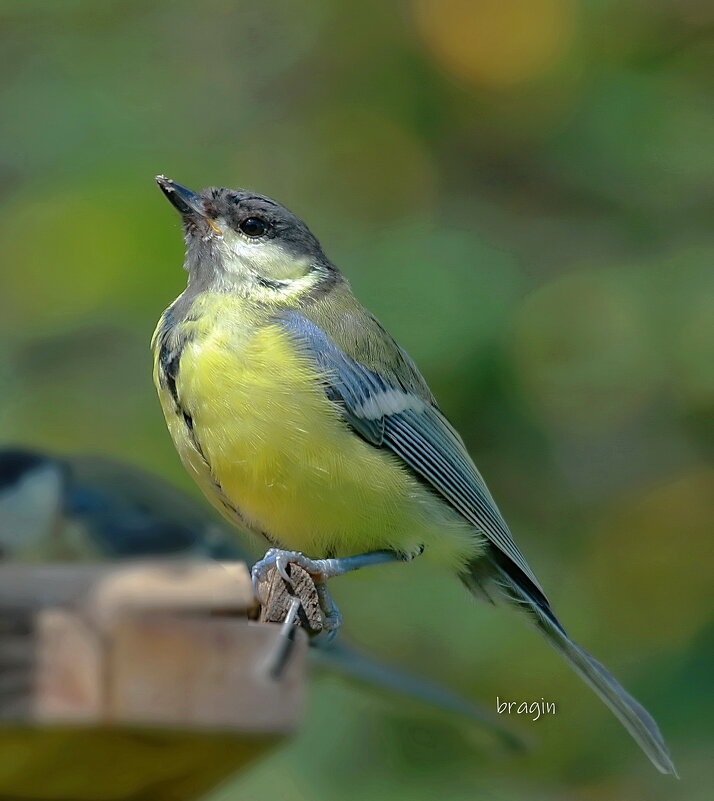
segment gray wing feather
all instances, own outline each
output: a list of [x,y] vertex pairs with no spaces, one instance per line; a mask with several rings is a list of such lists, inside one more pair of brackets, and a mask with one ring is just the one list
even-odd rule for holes
[[324,376],[326,395],[342,407],[345,418],[358,433],[375,446],[387,447],[404,461],[411,470],[427,482],[460,513],[516,564],[542,593],[542,588],[517,546],[484,481],[470,457],[460,437],[438,408],[397,381],[384,378],[338,348],[321,328],[295,310],[282,315],[280,321],[312,358]]

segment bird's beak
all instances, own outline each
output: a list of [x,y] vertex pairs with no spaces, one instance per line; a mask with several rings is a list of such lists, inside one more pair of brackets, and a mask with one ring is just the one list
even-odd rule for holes
[[214,221],[207,215],[201,195],[162,175],[158,175],[155,179],[162,192],[183,217],[196,223],[200,220],[205,223],[216,233],[220,234],[220,230]]
[[198,214],[204,217],[203,200],[199,194],[185,187],[162,175],[158,175],[155,179],[160,188],[167,198],[178,211],[183,215],[187,215]]

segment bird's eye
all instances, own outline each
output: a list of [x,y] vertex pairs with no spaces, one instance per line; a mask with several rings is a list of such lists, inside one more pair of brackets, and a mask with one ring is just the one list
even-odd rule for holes
[[268,225],[265,221],[260,218],[255,217],[251,217],[242,221],[239,225],[241,231],[246,235],[253,238],[262,236],[267,231]]

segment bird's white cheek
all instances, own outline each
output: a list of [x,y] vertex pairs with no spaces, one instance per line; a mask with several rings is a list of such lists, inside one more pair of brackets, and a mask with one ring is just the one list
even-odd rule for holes
[[230,270],[234,269],[243,270],[247,267],[251,267],[256,258],[259,245],[249,243],[229,229],[226,224],[220,223],[221,234],[215,243],[216,247],[221,254],[223,263],[226,268]]
[[304,276],[309,270],[308,259],[300,259],[289,253],[277,242],[270,240],[260,240],[253,242],[222,226],[223,235],[216,245],[221,251],[224,268],[236,274],[244,274],[246,270],[269,279],[280,281],[289,281]]

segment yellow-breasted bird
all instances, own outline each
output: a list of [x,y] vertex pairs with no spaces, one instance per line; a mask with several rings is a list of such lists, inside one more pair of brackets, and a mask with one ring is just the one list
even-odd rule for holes
[[230,520],[264,536],[274,546],[254,569],[258,575],[273,563],[288,578],[287,565],[299,563],[318,580],[327,625],[338,626],[340,617],[325,588],[325,579],[363,566],[419,555],[450,567],[473,593],[503,597],[526,612],[545,637],[606,703],[661,772],[677,774],[656,722],[599,662],[571,640],[550,605],[457,432],[446,419],[412,360],[353,295],[349,283],[325,255],[318,241],[300,219],[272,199],[249,191],[214,187],[196,193],[160,175],[158,185],[182,216],[186,243],[187,288],[164,313],[153,336],[154,378],[168,426],[183,463],[212,503]]

